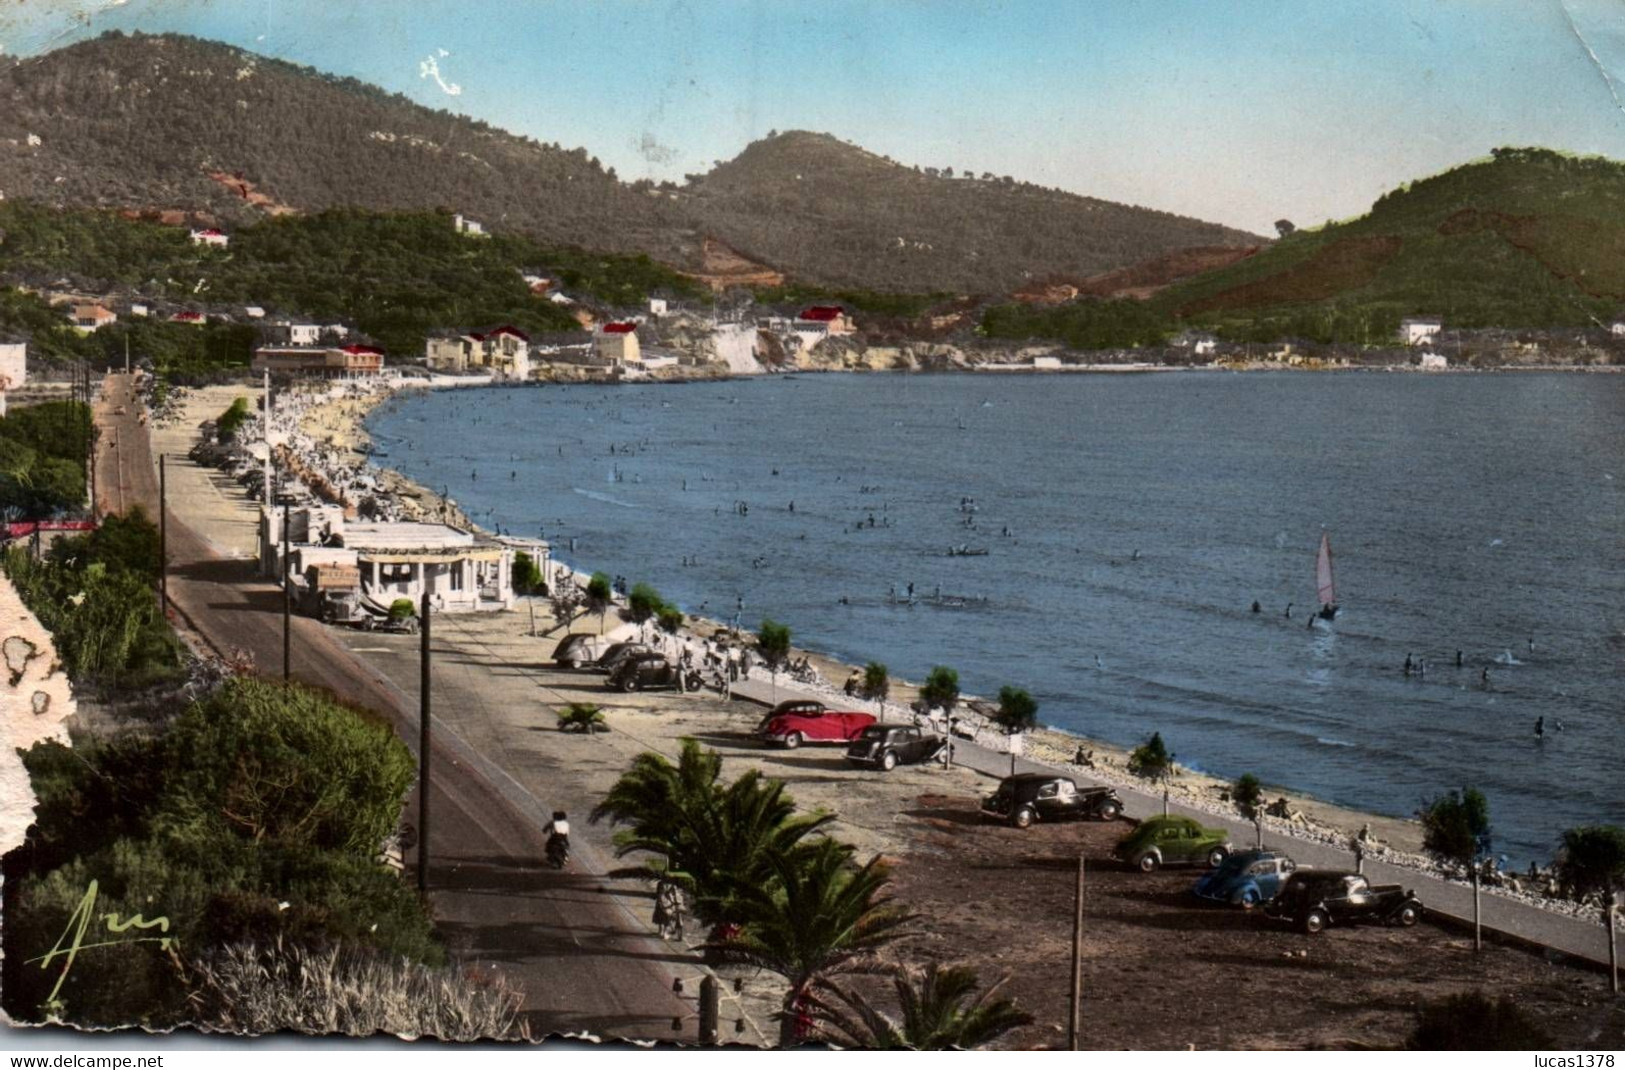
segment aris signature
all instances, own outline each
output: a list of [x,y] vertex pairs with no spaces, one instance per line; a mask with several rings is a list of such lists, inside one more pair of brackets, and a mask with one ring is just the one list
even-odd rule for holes
[[25,965],[39,963],[42,970],[48,969],[54,960],[63,958],[61,972],[47,1000],[47,1006],[57,1005],[57,997],[80,951],[89,949],[145,942],[156,942],[161,950],[171,950],[176,942],[174,937],[127,935],[132,929],[142,931],[155,929],[166,934],[170,930],[169,918],[161,916],[148,921],[140,913],[123,920],[115,911],[99,914],[107,932],[119,938],[85,944],[86,935],[97,916],[95,908],[99,892],[98,881],[92,879],[70,918],[65,929],[53,948],[47,954],[25,961]]

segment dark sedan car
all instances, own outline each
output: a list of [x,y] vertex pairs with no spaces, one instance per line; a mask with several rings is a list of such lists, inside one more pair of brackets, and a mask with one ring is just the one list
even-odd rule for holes
[[[609,676],[606,686],[625,692],[644,690],[679,689],[682,669],[660,654],[643,654],[626,657]],[[698,674],[690,671],[687,683],[691,690],[698,690],[701,681]]]
[[1072,778],[1046,773],[1024,773],[1005,778],[995,793],[982,799],[981,812],[985,818],[1008,822],[1018,828],[1025,828],[1037,821],[1070,820],[1094,817],[1113,821],[1122,811],[1122,803],[1114,788],[1107,787],[1078,788]]
[[900,764],[914,764],[928,762],[936,758],[947,744],[938,734],[922,733],[918,727],[876,724],[863,729],[847,749],[846,760],[853,765],[875,767],[888,772]]
[[645,644],[632,642],[622,642],[610,646],[592,666],[597,672],[612,673],[628,658],[658,653]]
[[1265,913],[1275,919],[1292,923],[1306,933],[1315,934],[1332,925],[1344,925],[1362,921],[1374,921],[1406,927],[1415,925],[1421,918],[1423,906],[1415,894],[1399,885],[1372,885],[1363,874],[1335,871],[1300,871],[1292,875],[1275,898],[1264,906]]

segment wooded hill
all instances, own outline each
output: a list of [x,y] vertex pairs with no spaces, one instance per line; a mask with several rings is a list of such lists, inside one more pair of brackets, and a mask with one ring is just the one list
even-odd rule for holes
[[1625,164],[1601,158],[1580,158],[1542,149],[1504,148],[1476,161],[1390,191],[1360,218],[1290,235],[1248,259],[1174,283],[1143,302],[1082,300],[1051,307],[1008,305],[989,310],[983,325],[996,338],[1059,338],[1087,348],[1153,343],[1184,327],[1207,328],[1232,341],[1268,342],[1290,338],[1358,345],[1390,343],[1403,317],[1438,314],[1449,328],[1557,328],[1602,326],[1625,306]]
[[22,61],[0,58],[0,193],[53,206],[203,210],[234,226],[281,210],[463,211],[495,231],[520,233],[544,243],[612,252],[643,252],[679,268],[699,270],[706,237],[716,238],[802,283],[903,292],[1009,292],[1034,277],[1055,274],[1087,275],[1128,265],[1190,245],[1257,245],[1258,237],[1191,219],[1063,193],[988,175],[971,179],[898,164],[822,134],[791,133],[766,139],[685,186],[624,183],[584,149],[539,143],[345,79],[191,37],[111,34]]

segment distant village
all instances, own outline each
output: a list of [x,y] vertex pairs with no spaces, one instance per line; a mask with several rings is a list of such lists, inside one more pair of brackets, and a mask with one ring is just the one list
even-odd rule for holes
[[[445,378],[496,383],[720,377],[790,370],[973,370],[984,371],[1147,370],[1163,367],[1271,368],[1409,367],[1424,371],[1527,365],[1613,365],[1625,363],[1625,313],[1588,331],[1449,330],[1444,317],[1422,314],[1406,317],[1389,346],[1340,347],[1294,340],[1263,345],[1226,342],[1210,332],[1186,331],[1159,347],[1084,352],[1046,341],[996,343],[965,336],[974,318],[962,312],[928,316],[901,337],[894,327],[878,337],[862,329],[853,311],[841,305],[808,305],[794,310],[694,306],[652,295],[641,308],[607,317],[585,307],[544,273],[521,273],[532,295],[568,309],[590,336],[572,331],[533,337],[512,324],[449,324],[427,337],[423,353],[388,353],[345,323],[300,322],[255,305],[211,307],[133,295],[97,296],[47,290],[41,293],[80,332],[91,333],[125,318],[193,325],[230,322],[259,328],[248,372],[283,379]],[[27,376],[27,342],[0,338],[0,415],[6,391],[19,389]],[[231,236],[211,225],[188,228],[193,244],[228,249]],[[457,233],[474,240],[492,236],[481,223],[459,213],[450,220]]]

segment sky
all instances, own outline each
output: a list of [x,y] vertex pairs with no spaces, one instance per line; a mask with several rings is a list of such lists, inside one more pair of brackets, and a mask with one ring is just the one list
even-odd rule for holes
[[1271,234],[1280,217],[1304,226],[1361,214],[1383,191],[1510,145],[1534,145],[1625,159],[1625,0],[504,0],[22,0],[0,7],[0,52],[27,57],[114,29],[186,33],[356,78],[545,142],[584,147],[625,178],[674,179],[706,170],[774,130],[819,130],[908,164],[992,173]]

